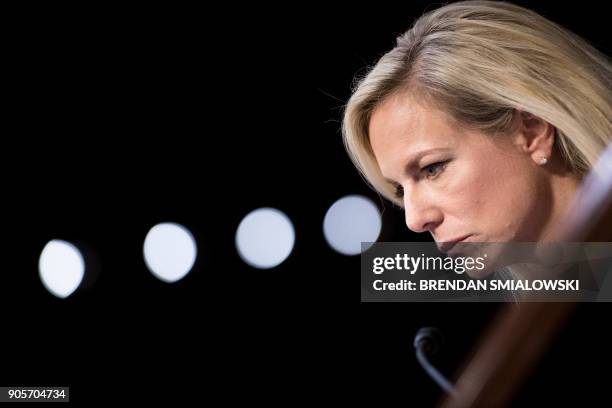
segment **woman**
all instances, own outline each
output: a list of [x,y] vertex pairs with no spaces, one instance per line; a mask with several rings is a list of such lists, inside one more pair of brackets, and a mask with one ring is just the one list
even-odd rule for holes
[[532,11],[509,3],[488,1],[464,1],[450,4],[427,13],[417,20],[411,29],[398,38],[396,47],[384,55],[358,84],[346,107],[343,125],[345,145],[354,163],[372,187],[389,200],[404,208],[407,227],[416,232],[429,232],[442,250],[449,250],[456,242],[483,242],[552,241],[556,227],[563,219],[583,177],[589,171],[612,138],[611,64],[608,58],[576,35]]

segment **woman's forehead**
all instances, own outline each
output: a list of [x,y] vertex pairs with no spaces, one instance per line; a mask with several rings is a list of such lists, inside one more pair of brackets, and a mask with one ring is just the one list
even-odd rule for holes
[[450,147],[455,141],[460,128],[453,125],[447,114],[435,108],[423,104],[406,97],[393,97],[385,101],[373,111],[369,126],[369,132],[370,142],[375,153],[385,155],[391,152],[397,152],[398,148],[410,150],[438,147]]

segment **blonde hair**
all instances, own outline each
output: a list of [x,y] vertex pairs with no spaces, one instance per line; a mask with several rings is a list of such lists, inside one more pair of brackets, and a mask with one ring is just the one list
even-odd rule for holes
[[370,185],[385,197],[400,206],[404,205],[395,195],[394,187],[383,178],[369,142],[369,124],[372,113],[386,98],[401,92],[432,102],[460,124],[491,134],[506,133],[512,130],[516,113],[522,111],[538,116],[556,128],[556,150],[575,174],[581,177],[592,168],[601,152],[612,139],[611,61],[582,38],[532,11],[510,3],[494,1],[460,1],[428,12],[418,19],[410,29],[398,38],[395,48],[385,54],[371,70],[359,81],[345,109],[343,124],[344,144],[354,164]]

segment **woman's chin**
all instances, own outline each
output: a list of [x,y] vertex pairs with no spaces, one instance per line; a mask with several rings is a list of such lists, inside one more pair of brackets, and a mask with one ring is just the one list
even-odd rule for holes
[[470,278],[475,279],[482,279],[487,277],[491,275],[494,271],[494,270],[486,268],[482,269],[469,269],[465,272]]

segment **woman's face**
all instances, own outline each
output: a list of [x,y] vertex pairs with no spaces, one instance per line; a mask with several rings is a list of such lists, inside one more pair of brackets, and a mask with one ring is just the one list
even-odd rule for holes
[[550,159],[550,129],[542,128],[542,134],[523,134],[519,129],[514,136],[491,136],[475,130],[467,130],[457,125],[442,111],[413,102],[404,95],[389,98],[374,111],[370,123],[369,131],[372,148],[383,176],[400,186],[398,193],[403,196],[406,223],[409,229],[417,233],[429,231],[437,243],[460,241],[471,242],[537,241],[543,238],[550,226],[552,214],[556,211],[548,172],[535,161],[544,156]]

